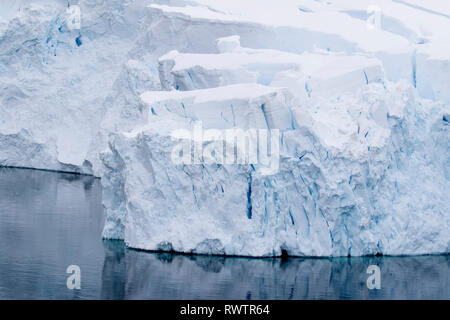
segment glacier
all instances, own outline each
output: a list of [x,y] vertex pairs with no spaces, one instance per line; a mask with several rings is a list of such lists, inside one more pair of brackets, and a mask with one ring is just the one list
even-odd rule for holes
[[[105,219],[104,238],[123,239],[128,246],[140,249],[205,254],[257,256],[334,256],[434,254],[450,252],[450,138],[449,129],[450,109],[450,8],[443,2],[374,0],[344,1],[285,0],[282,5],[273,1],[159,0],[5,1],[0,6],[0,166],[23,167],[94,175],[102,179]],[[174,139],[173,132],[181,129],[192,132],[200,121],[205,130],[276,130],[280,131],[278,171],[270,175],[258,164],[203,163],[183,164],[173,162],[173,150],[182,139]],[[78,5],[81,13],[81,29],[70,29],[66,9]],[[374,5],[381,10],[380,26],[368,26],[374,13],[367,9]],[[202,142],[206,149],[212,142],[206,138]]]

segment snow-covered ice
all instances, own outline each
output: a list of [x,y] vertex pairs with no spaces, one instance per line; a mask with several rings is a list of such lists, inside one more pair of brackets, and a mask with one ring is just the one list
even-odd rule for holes
[[[152,114],[147,125],[128,133],[113,135],[110,144],[111,150],[102,155],[107,169],[103,180],[108,221],[104,236],[124,238],[128,246],[152,250],[173,250],[185,252],[259,256],[279,255],[284,250],[293,255],[327,256],[332,255],[395,254],[415,254],[447,252],[449,243],[448,194],[449,190],[448,123],[443,119],[444,109],[432,103],[420,104],[410,84],[403,83],[385,88],[380,84],[373,84],[364,89],[356,96],[349,95],[326,103],[312,112],[311,106],[297,106],[293,109],[295,128],[282,129],[281,160],[279,173],[269,176],[260,175],[253,166],[237,165],[176,165],[170,159],[174,143],[170,135],[170,128],[190,127],[191,119]],[[142,96],[150,107],[161,106],[161,94],[148,92]],[[224,104],[220,97],[209,104],[219,112]],[[182,104],[177,100],[172,104],[162,104],[179,116],[174,105]],[[190,91],[190,95],[204,95],[206,90]]]
[[[266,0],[195,0],[59,1],[7,0],[0,3],[0,165],[55,170],[91,174],[102,178],[106,219],[104,237],[123,239],[130,247],[153,250],[171,250],[196,253],[260,256],[280,255],[283,250],[292,255],[332,256],[376,254],[425,254],[450,252],[450,138],[449,129],[450,109],[450,7],[444,1],[400,0],[323,1],[313,0],[288,0],[281,2]],[[178,129],[192,130],[200,120],[204,129],[280,130],[280,152],[278,172],[269,175],[256,164],[176,164],[170,157],[178,141],[171,134]],[[77,4],[81,12],[81,29],[70,29],[66,9]]]
[[217,44],[220,54],[182,54],[174,50],[159,58],[159,72],[162,85],[165,90],[177,89],[181,91],[216,87],[239,83],[256,83],[273,86],[288,87],[298,94],[299,88],[305,88],[302,95],[312,96],[328,96],[336,93],[340,94],[372,82],[380,81],[384,78],[384,74],[381,61],[360,55],[338,55],[327,52],[317,53],[306,53],[299,55],[275,50],[242,48],[238,36],[217,39]]

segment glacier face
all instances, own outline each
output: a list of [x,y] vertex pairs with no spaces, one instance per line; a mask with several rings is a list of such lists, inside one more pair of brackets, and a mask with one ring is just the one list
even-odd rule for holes
[[[106,219],[103,237],[121,239],[133,248],[200,253],[260,256],[280,255],[283,250],[292,255],[332,256],[376,254],[420,254],[449,252],[450,137],[449,133],[450,105],[449,67],[450,53],[448,8],[421,1],[411,1],[413,5],[387,0],[338,1],[288,0],[281,5],[273,1],[201,0],[189,1],[101,0],[69,1],[69,6],[78,5],[81,11],[81,29],[68,28],[67,1],[44,1],[23,0],[1,2],[0,12],[0,165],[56,170],[92,174],[102,178]],[[179,143],[172,134],[176,129],[194,130],[198,120],[208,130],[253,129],[280,130],[278,172],[269,176],[259,164],[178,164],[172,161],[174,147]],[[376,4],[382,11],[380,26],[368,27],[372,12],[368,8]]]
[[[100,175],[96,137],[107,109],[111,107],[110,99],[117,99],[128,94],[125,89],[118,91],[114,84],[121,81],[137,67],[130,67],[129,59],[124,59],[138,34],[140,27],[139,20],[145,19],[140,8],[136,11],[136,4],[122,1],[84,1],[80,5],[83,16],[83,28],[78,30],[70,29],[67,22],[66,1],[14,1],[18,11],[0,33],[0,85],[1,99],[0,118],[2,122],[0,129],[0,165],[56,170]],[[152,87],[145,77],[141,79],[147,90]],[[8,2],[0,4],[1,12],[4,6],[8,7]],[[126,78],[127,83],[135,80]],[[139,90],[137,86],[131,90]]]
[[[262,175],[256,166],[204,164],[193,165],[175,164],[170,160],[174,143],[169,128],[191,127],[190,119],[175,115],[171,118],[157,111],[149,116],[148,124],[127,133],[115,135],[110,140],[110,151],[103,153],[103,161],[107,167],[103,180],[108,221],[104,236],[124,238],[128,246],[152,250],[171,250],[196,253],[262,256],[280,255],[283,250],[293,255],[330,256],[376,254],[418,254],[448,252],[449,236],[448,194],[449,190],[448,153],[448,123],[443,120],[443,107],[432,103],[420,104],[410,84],[402,83],[385,87],[380,84],[374,84],[362,89],[357,96],[349,95],[338,100],[325,102],[314,115],[310,116],[310,106],[294,107],[294,128],[282,128],[280,169],[275,175]],[[174,102],[152,97],[155,93],[149,92],[142,96],[151,108],[188,104],[183,97]],[[277,95],[244,98],[269,104]],[[223,101],[210,102],[211,107],[220,110]],[[204,90],[198,90],[197,94],[202,96]],[[236,88],[222,87],[227,90]]]

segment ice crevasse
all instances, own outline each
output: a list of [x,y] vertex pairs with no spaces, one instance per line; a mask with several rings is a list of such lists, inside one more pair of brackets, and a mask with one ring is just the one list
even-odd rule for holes
[[[259,1],[255,12],[255,2],[198,0],[194,1],[135,1],[79,1],[83,17],[81,30],[67,29],[64,15],[66,3],[53,4],[24,1],[19,15],[0,19],[0,165],[37,168],[92,174],[102,178],[105,218],[104,238],[122,239],[132,248],[204,254],[259,256],[277,256],[283,253],[296,256],[352,256],[378,254],[392,255],[446,253],[450,252],[450,192],[449,75],[450,45],[444,31],[450,27],[447,9],[415,0],[408,4],[396,1],[341,1],[337,4],[320,1],[289,1],[275,7],[271,1]],[[194,133],[199,122],[205,131],[239,129],[247,133],[255,129],[279,132],[277,170],[269,175],[261,164],[229,164],[216,161],[189,164],[173,162],[173,150],[183,139],[174,139],[173,132],[182,129]],[[366,8],[373,2],[386,10],[380,28],[368,29]],[[205,138],[201,147],[206,149],[212,142]]]

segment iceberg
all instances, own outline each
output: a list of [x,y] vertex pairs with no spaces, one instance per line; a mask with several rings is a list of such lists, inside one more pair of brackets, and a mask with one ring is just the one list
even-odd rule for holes
[[[386,254],[391,255],[437,253],[448,252],[450,240],[448,233],[449,220],[447,195],[449,190],[448,122],[444,121],[442,107],[434,104],[419,104],[412,85],[403,83],[396,85],[373,84],[361,90],[357,96],[351,95],[323,105],[312,116],[308,106],[293,105],[294,128],[281,127],[280,169],[275,175],[263,175],[255,166],[236,164],[177,164],[170,159],[175,143],[169,129],[189,128],[193,119],[175,112],[172,117],[152,113],[147,124],[128,133],[114,135],[110,141],[110,151],[103,153],[103,160],[106,167],[103,182],[108,221],[104,236],[123,238],[128,245],[135,248],[193,253],[256,256],[276,256],[284,253],[297,256],[328,256]],[[208,93],[215,98],[208,103],[218,113],[229,100],[216,94],[214,88],[188,92],[201,102],[190,107],[201,109],[202,96]],[[141,98],[151,108],[163,104],[165,108],[176,110],[175,106],[184,103],[177,100],[165,103],[158,92],[146,92]],[[200,111],[196,120],[208,120],[209,114]],[[233,86],[221,89],[237,91]],[[231,125],[224,120],[223,126]]]
[[[100,177],[104,188],[105,238],[123,239],[128,246],[140,249],[205,254],[257,256],[315,256],[404,255],[444,253],[450,252],[450,213],[448,199],[450,192],[450,160],[449,13],[447,5],[419,0],[409,1],[372,0],[328,2],[311,0],[263,1],[172,0],[56,1],[10,0],[0,3],[0,166],[21,167],[89,174]],[[82,14],[80,26],[72,27],[67,15],[76,5]],[[266,140],[268,148],[251,155],[252,147]],[[228,140],[225,133],[243,134],[244,139]],[[201,149],[187,161],[182,156]],[[227,161],[229,153],[235,152],[236,161]],[[180,161],[173,161],[177,150]]]

